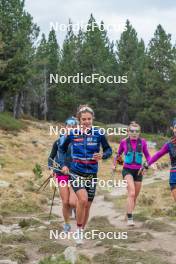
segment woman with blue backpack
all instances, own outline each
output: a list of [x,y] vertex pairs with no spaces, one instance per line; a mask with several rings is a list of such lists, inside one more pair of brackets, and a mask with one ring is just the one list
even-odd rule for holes
[[[75,213],[76,212],[76,208],[77,198],[71,186],[69,186],[69,175],[64,175],[66,174],[61,173],[60,168],[61,159],[60,152],[60,146],[64,141],[67,135],[65,133],[59,137],[54,143],[50,154],[48,158],[48,167],[53,169],[53,173],[58,183],[58,185],[60,196],[62,200],[62,204],[63,208],[62,208],[64,220],[64,232],[69,232],[71,228],[70,221],[70,209],[73,209]],[[73,117],[69,117],[65,122],[65,131],[69,130],[72,128],[76,127],[78,124],[77,119]],[[71,150],[70,145],[64,157],[65,163],[66,163],[68,167],[70,167],[71,157]]]
[[121,163],[121,156],[124,152],[124,161],[122,173],[124,180],[126,180],[127,184],[128,197],[127,198],[127,225],[132,226],[134,226],[133,215],[133,211],[135,208],[137,198],[140,192],[142,186],[142,182],[143,178],[142,171],[140,173],[140,168],[141,170],[143,161],[142,163],[143,154],[148,162],[150,158],[150,155],[148,149],[146,140],[140,137],[141,130],[140,125],[133,121],[134,122],[131,122],[128,128],[128,137],[124,139],[120,142],[120,145],[117,154],[114,159],[113,168],[113,170],[115,170],[117,163]]
[[[71,177],[71,182],[73,189],[76,194],[78,201],[76,210],[77,232],[76,244],[83,244],[83,231],[88,220],[90,208],[92,204],[95,195],[96,189],[98,166],[98,161],[102,159],[104,160],[109,158],[112,154],[112,150],[106,138],[106,136],[101,134],[99,129],[93,127],[94,113],[93,109],[87,105],[80,105],[77,112],[77,118],[79,122],[79,129],[76,131],[74,131],[67,136],[64,142],[61,146],[63,156],[67,152],[69,145],[71,145],[72,151],[72,159],[71,164],[69,169],[67,165],[64,161],[62,167],[62,172],[66,174],[70,173]],[[102,147],[102,153],[100,153],[100,147]]]

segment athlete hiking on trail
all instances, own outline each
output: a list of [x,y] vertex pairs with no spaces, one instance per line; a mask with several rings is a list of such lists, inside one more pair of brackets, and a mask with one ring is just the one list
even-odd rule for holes
[[[71,186],[68,185],[69,177],[69,175],[66,175],[60,172],[58,172],[57,167],[61,162],[60,150],[60,146],[64,140],[66,136],[67,135],[61,135],[58,140],[55,141],[48,159],[48,167],[53,169],[53,172],[55,176],[58,183],[59,191],[62,200],[62,204],[63,208],[62,207],[64,220],[65,221],[64,226],[64,230],[65,232],[69,232],[71,228],[70,221],[70,210],[71,208],[75,211],[76,206],[77,198]],[[78,122],[77,122],[76,118],[72,117],[68,118],[65,122],[65,130],[67,130],[70,128],[77,126]],[[68,167],[70,167],[71,157],[71,150],[69,146],[67,153],[64,157],[66,163]],[[54,163],[56,164],[56,168],[53,168],[54,167]]]
[[176,201],[176,119],[174,119],[171,125],[171,129],[173,133],[173,137],[166,143],[163,146],[159,151],[155,153],[153,157],[148,161],[148,164],[144,164],[142,170],[145,169],[149,169],[147,168],[159,159],[166,154],[169,154],[171,163],[170,176],[169,182],[170,186],[171,192],[175,201]]
[[[98,161],[102,159],[108,159],[112,154],[112,150],[107,141],[106,137],[103,135],[101,135],[99,129],[93,127],[94,111],[87,105],[81,105],[77,112],[77,117],[79,122],[80,128],[69,135],[61,146],[62,151],[63,149],[63,154],[67,151],[69,144],[71,144],[72,152],[72,161],[70,167],[70,172],[72,180],[71,183],[74,190],[76,194],[78,199],[76,211],[77,229],[77,234],[76,244],[83,244],[83,230],[87,222],[89,215],[89,211],[96,192],[96,186],[98,167]],[[67,174],[69,170],[65,163],[62,166],[62,171]],[[103,154],[100,153],[100,146],[102,146]]]
[[121,156],[124,152],[124,163],[122,173],[123,178],[127,181],[127,189],[128,193],[127,204],[127,225],[132,226],[134,225],[133,217],[132,213],[135,208],[136,204],[136,201],[141,189],[143,176],[141,171],[140,170],[142,166],[142,163],[143,153],[147,161],[149,161],[150,157],[149,151],[148,150],[146,141],[140,137],[141,128],[140,127],[136,122],[131,122],[128,128],[128,137],[122,140],[119,147],[117,154],[114,159],[113,168],[111,169],[115,170],[116,168],[117,163],[123,162]]

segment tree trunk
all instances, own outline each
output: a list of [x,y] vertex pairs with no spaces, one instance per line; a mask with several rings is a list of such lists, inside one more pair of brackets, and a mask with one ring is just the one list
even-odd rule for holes
[[24,93],[20,92],[19,93],[15,95],[14,100],[13,114],[14,118],[18,118],[16,119],[20,118],[20,117],[23,112],[22,108],[23,106],[23,94]]
[[4,112],[5,105],[4,104],[4,100],[3,96],[0,96],[0,112]]
[[46,65],[44,68],[44,96],[43,111],[44,119],[46,122],[47,118],[48,107],[47,102],[47,82],[46,69]]

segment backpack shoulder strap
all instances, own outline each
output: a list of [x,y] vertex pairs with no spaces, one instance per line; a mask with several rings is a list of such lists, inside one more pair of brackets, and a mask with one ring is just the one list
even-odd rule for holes
[[126,140],[127,148],[127,152],[132,152],[133,150],[131,144],[131,142],[129,136]]
[[139,138],[137,140],[136,152],[142,152],[142,140],[143,139]]

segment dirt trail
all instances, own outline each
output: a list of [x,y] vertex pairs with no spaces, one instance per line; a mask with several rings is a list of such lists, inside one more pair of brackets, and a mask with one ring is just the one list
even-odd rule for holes
[[[27,180],[33,181],[34,177],[32,171],[36,163],[42,164],[46,164],[49,149],[56,138],[56,136],[49,137],[49,124],[43,124],[39,126],[38,122],[28,122],[30,123],[27,131],[22,131],[16,136],[10,135],[12,134],[1,133],[0,142],[3,147],[3,151],[0,156],[2,164],[3,164],[0,169],[0,180],[8,181],[13,186],[9,189],[8,198],[9,198],[8,202],[13,202],[14,199],[29,200],[38,198],[34,190],[30,190],[31,186],[27,186],[29,190],[25,190]],[[91,208],[89,222],[94,216],[95,218],[102,217],[107,218],[111,224],[115,227],[125,231],[131,230],[126,225],[124,221],[125,208],[115,208],[114,204],[111,200],[115,199],[119,200],[122,195],[126,194],[126,188],[114,188],[108,192],[101,190],[101,195],[97,194]],[[169,263],[176,264],[176,245],[175,241],[176,227],[174,223],[168,223],[173,226],[173,232],[157,232],[143,226],[144,221],[137,221],[133,230],[142,233],[148,233],[153,236],[152,240],[132,243],[126,243],[126,247],[130,249],[137,250],[141,249],[147,251],[154,250],[171,252],[166,257]],[[37,242],[42,242],[36,239],[36,241],[18,242],[14,243],[9,240],[9,245],[16,246],[24,246],[28,256],[29,260],[24,263],[28,264],[38,264],[38,261],[47,255],[51,255],[54,253],[41,253],[38,251],[41,245]],[[106,245],[102,243],[98,245],[96,241],[86,240],[84,245],[79,250],[79,252],[91,258],[98,253],[104,254],[107,249]],[[159,181],[168,179],[168,171],[156,171],[153,176],[144,178],[143,185],[146,186],[159,180]],[[17,219],[16,217],[16,212],[10,216],[12,217],[4,216],[4,222],[15,223],[19,223],[20,219],[36,217],[37,213],[20,213]],[[52,213],[59,217],[59,222],[56,217],[56,222],[63,226],[62,209],[61,200],[56,197]],[[100,173],[102,178],[108,175],[111,164],[111,159],[101,165]],[[72,240],[63,240],[61,241],[56,241],[56,243],[68,246],[75,246],[75,242]],[[47,237],[48,240],[49,234],[49,226],[46,220],[40,219],[42,225],[46,227]],[[43,194],[44,201],[45,205],[49,192]],[[38,226],[34,224],[34,238],[38,230]],[[2,189],[2,197],[6,197],[6,189]],[[73,231],[76,229],[75,220],[72,220]],[[49,244],[54,241],[45,241]],[[49,213],[49,205],[46,212]],[[105,198],[108,193],[108,200]]]
[[[94,217],[106,217],[112,225],[124,231],[132,230],[132,229],[140,232],[145,234],[146,232],[152,235],[153,239],[149,242],[147,241],[143,241],[139,243],[128,243],[128,248],[134,250],[138,250],[151,251],[151,250],[164,252],[168,251],[167,252],[166,260],[170,263],[176,264],[176,250],[175,235],[176,225],[172,224],[173,228],[173,232],[157,232],[143,227],[143,221],[136,221],[136,224],[134,228],[129,228],[124,220],[125,208],[118,210],[114,208],[114,204],[110,201],[104,200],[104,195],[97,195],[95,198],[90,211],[89,221]],[[92,258],[95,254],[100,253],[104,253],[107,248],[103,246],[95,247],[95,242],[85,241],[84,245],[80,248],[80,252]],[[144,186],[152,183],[156,182],[156,178],[159,180],[166,180],[168,177],[168,170],[158,171],[154,173],[154,175],[149,178],[144,178],[143,184]],[[62,205],[60,200],[56,197],[53,209],[53,213],[57,215],[62,215]],[[117,196],[117,199],[122,195],[126,194],[126,189],[123,188],[119,189],[114,189],[111,193],[107,193],[112,197]],[[74,241],[69,241],[68,245],[75,246]],[[73,230],[76,230],[75,221],[72,221],[73,225]]]

